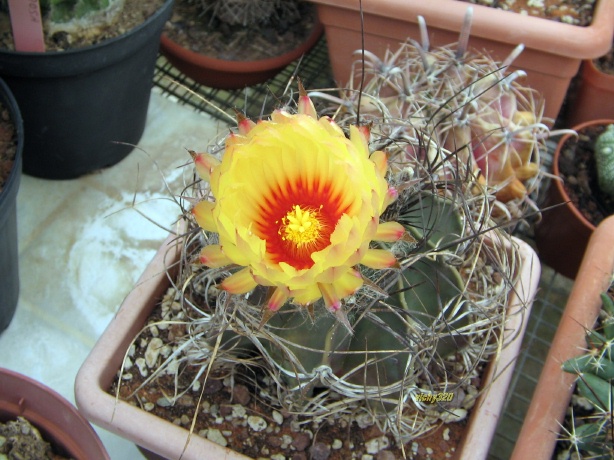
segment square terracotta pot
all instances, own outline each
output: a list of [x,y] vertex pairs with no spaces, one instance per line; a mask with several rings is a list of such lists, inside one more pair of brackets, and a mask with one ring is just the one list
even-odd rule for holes
[[[126,298],[116,316],[102,335],[78,373],[75,386],[76,402],[81,412],[92,422],[118,435],[131,440],[149,451],[168,459],[198,460],[207,459],[241,460],[247,457],[196,435],[190,436],[188,430],[173,424],[126,402],[118,400],[107,392],[121,367],[125,354],[133,340],[140,332],[148,317],[170,285],[166,270],[178,257],[178,247],[172,235],[163,245],[143,274],[134,289]],[[514,363],[518,356],[528,317],[539,280],[540,266],[535,252],[524,242],[513,239],[519,250],[521,272],[509,301],[509,320],[506,326],[508,345],[502,351],[497,362],[488,366],[483,384],[488,387],[472,409],[466,434],[457,453],[457,458],[469,460],[485,459],[501,412],[513,371]]]
[[[503,61],[518,44],[525,44],[525,50],[514,62],[512,69],[521,69],[527,72],[526,84],[539,92],[546,100],[544,116],[555,119],[561,107],[571,80],[577,73],[582,60],[595,58],[605,54],[611,46],[614,29],[614,2],[607,0],[598,0],[591,25],[587,27],[576,26],[479,5],[473,5],[455,0],[363,0],[365,49],[383,57],[386,49],[396,50],[408,37],[416,40],[420,39],[418,15],[425,17],[432,46],[441,46],[457,42],[467,8],[472,7],[474,11],[469,46],[479,51],[485,51],[497,60]],[[361,48],[361,24],[358,0],[310,0],[318,5],[318,14],[324,26],[334,78],[340,86],[345,86],[350,76],[351,63],[356,59],[351,53]]]

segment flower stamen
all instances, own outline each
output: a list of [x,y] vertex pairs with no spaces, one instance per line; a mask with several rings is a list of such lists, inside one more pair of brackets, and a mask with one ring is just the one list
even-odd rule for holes
[[304,208],[299,205],[294,205],[290,211],[282,219],[282,223],[278,232],[282,237],[282,241],[289,241],[295,244],[296,248],[300,248],[306,245],[312,244],[318,241],[321,236],[324,225],[320,216],[319,210],[324,206],[320,205],[319,209],[315,209],[306,207]]

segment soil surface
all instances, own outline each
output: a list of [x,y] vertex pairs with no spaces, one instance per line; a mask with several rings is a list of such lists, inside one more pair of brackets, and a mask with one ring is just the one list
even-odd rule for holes
[[[467,419],[459,422],[443,424],[432,431],[402,447],[395,443],[392,436],[382,433],[377,426],[363,422],[350,415],[325,419],[318,423],[307,423],[296,414],[272,405],[270,400],[262,397],[263,392],[276,393],[277,389],[274,383],[269,381],[251,367],[249,371],[228,370],[211,373],[203,388],[204,379],[200,377],[198,385],[190,385],[198,369],[191,366],[179,372],[179,380],[175,382],[175,376],[164,373],[152,383],[140,388],[144,381],[162,362],[166,353],[162,344],[176,343],[177,338],[186,336],[186,326],[182,324],[165,325],[162,319],[162,309],[158,304],[147,321],[148,326],[130,350],[121,379],[115,382],[108,393],[116,395],[118,381],[121,381],[119,398],[189,430],[196,412],[194,433],[253,458],[279,460],[348,460],[352,459],[391,460],[410,459],[419,460],[452,458],[462,439]],[[162,340],[156,345],[159,355],[152,366],[147,366],[149,344],[156,339]],[[189,389],[173,406],[165,396],[176,394],[176,383],[179,389]],[[179,303],[175,301],[170,308],[181,310]],[[474,383],[479,386],[477,377]]]
[[[107,28],[95,37],[89,36],[74,40],[64,32],[59,32],[51,36],[45,32],[45,43],[47,51],[60,51],[93,45],[102,41],[122,35],[128,31],[141,24],[154,13],[164,4],[164,0],[125,0],[124,8],[116,21],[112,26]],[[8,13],[0,10],[0,49],[10,50],[14,50],[13,39]]]
[[548,19],[573,25],[586,26],[591,24],[595,0],[487,0],[459,0],[469,3],[483,5],[504,10]]
[[269,21],[248,26],[241,24],[231,24],[221,20],[211,12],[203,14],[196,4],[187,0],[175,0],[172,18],[166,25],[164,32],[171,40],[185,48],[197,53],[225,60],[246,61],[266,59],[284,54],[298,47],[311,34],[317,15],[314,5],[309,3],[298,3],[299,14],[290,18],[274,15]]
[[608,53],[602,57],[595,60],[596,67],[599,68],[603,72],[614,76],[614,42],[613,45]]
[[0,193],[2,192],[5,183],[13,167],[16,152],[17,142],[16,131],[8,110],[0,104]]
[[572,137],[564,144],[559,161],[559,168],[564,187],[575,207],[581,211],[585,218],[596,226],[604,219],[610,215],[614,214],[614,200],[599,189],[598,185],[596,167],[594,157],[594,139],[605,130],[605,126],[595,126],[578,132],[578,137]]
[[53,450],[51,444],[44,439],[37,428],[30,424],[29,421],[22,417],[17,417],[17,419],[4,423],[0,423],[0,458],[11,460],[29,459],[44,460],[63,460],[67,458],[56,454]]

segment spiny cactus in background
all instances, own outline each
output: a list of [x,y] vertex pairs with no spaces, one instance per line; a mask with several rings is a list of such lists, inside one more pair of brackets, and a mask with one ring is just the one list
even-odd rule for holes
[[125,0],[40,0],[41,12],[45,19],[47,33],[51,36],[59,32],[64,32],[77,38],[89,36],[95,36],[100,30],[112,27],[123,10]]
[[238,25],[246,27],[260,26],[269,22],[272,17],[280,17],[285,18],[290,22],[294,22],[299,16],[299,12],[298,5],[301,0],[189,0],[199,6],[202,14],[210,13],[212,17],[233,26]]
[[580,416],[572,412],[572,426],[562,439],[570,444],[569,451],[577,454],[577,458],[610,459],[614,457],[614,435],[613,412],[614,390],[614,301],[608,292],[602,294],[602,308],[599,318],[601,325],[598,329],[587,331],[587,339],[588,349],[586,353],[563,363],[562,368],[567,372],[578,375],[576,382],[578,395],[586,400],[593,409],[590,415]]
[[599,135],[595,143],[595,158],[598,180],[599,189],[614,199],[614,124],[608,126],[604,132]]
[[363,66],[362,51],[355,52],[360,58],[354,64],[350,88],[342,94],[342,101],[337,101],[329,95],[322,95],[337,102],[332,109],[351,120],[359,116],[375,123],[384,143],[407,137],[414,138],[426,132],[437,145],[445,146],[447,150],[462,153],[461,160],[470,162],[478,184],[489,188],[496,195],[498,208],[515,218],[523,216],[519,206],[534,211],[535,207],[529,201],[529,196],[538,186],[541,154],[545,149],[545,140],[550,134],[548,126],[542,122],[543,103],[535,92],[519,83],[525,73],[518,70],[505,75],[508,67],[524,47],[520,46],[503,62],[497,62],[487,55],[468,50],[472,11],[470,7],[456,49],[451,45],[431,49],[425,22],[420,17],[421,43],[410,39],[394,52],[389,50],[383,59],[365,50]]

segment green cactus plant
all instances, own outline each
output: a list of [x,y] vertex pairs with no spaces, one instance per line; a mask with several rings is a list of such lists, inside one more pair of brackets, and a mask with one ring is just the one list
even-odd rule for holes
[[[453,110],[434,93],[417,108],[419,93],[433,89],[416,87],[406,96],[417,114],[427,114],[413,130],[408,128],[419,116],[405,108],[392,114],[392,108],[406,102],[396,94],[366,92],[360,116],[353,103],[328,97],[334,103],[323,110],[332,117],[321,117],[304,89],[283,108],[257,123],[238,115],[236,129],[205,153],[191,153],[200,181],[195,181],[183,213],[189,224],[174,296],[183,306],[190,337],[184,338],[164,363],[180,362],[173,366],[177,375],[190,365],[198,367],[197,377],[220,370],[234,379],[237,366],[249,367],[250,381],[267,403],[285,413],[300,414],[300,423],[310,424],[346,415],[375,424],[402,444],[434,429],[443,422],[461,420],[474,403],[478,391],[472,382],[483,364],[505,347],[506,307],[519,273],[519,255],[511,237],[494,221],[497,188],[480,183],[462,145],[451,147],[442,133],[456,127],[448,122],[457,111],[469,112],[481,97],[494,104],[489,89],[477,91],[471,83],[464,103]],[[459,398],[425,402],[424,396],[442,392],[459,394]],[[454,77],[445,73],[435,75],[444,82]],[[383,118],[364,108],[376,106]],[[456,59],[449,56],[446,68],[455,66]],[[377,80],[384,88],[392,79]],[[188,389],[177,390],[177,398]]]
[[571,410],[571,427],[564,427],[564,433],[559,440],[569,446],[565,452],[574,452],[577,458],[610,459],[614,456],[614,426],[612,421],[614,394],[614,299],[611,294],[612,287],[609,292],[602,293],[602,309],[599,317],[600,327],[586,332],[588,348],[586,353],[566,361],[562,364],[562,369],[566,372],[577,375],[576,381],[578,397],[584,399],[593,408],[588,415],[579,415]]
[[498,62],[484,54],[468,48],[473,9],[469,8],[457,46],[430,47],[425,20],[420,21],[422,42],[409,40],[397,50],[389,50],[384,57],[357,51],[349,88],[338,98],[328,93],[319,95],[335,102],[331,107],[350,122],[359,116],[374,123],[388,142],[405,137],[419,137],[420,132],[426,132],[434,142],[462,155],[463,160],[471,163],[471,170],[480,184],[491,188],[497,199],[497,211],[503,219],[516,219],[535,212],[537,208],[534,202],[541,182],[540,168],[546,139],[556,132],[551,133],[546,120],[542,120],[543,102],[532,89],[522,84],[525,73],[519,70],[506,74],[508,68],[522,51],[524,46],[519,45],[504,62]]
[[604,132],[599,135],[595,143],[595,160],[596,164],[599,189],[614,199],[614,125],[609,125]]
[[41,0],[41,11],[44,15],[47,32],[50,36],[60,32],[66,33],[72,36],[72,40],[79,40],[83,37],[99,33],[99,31],[112,28],[114,24],[123,10],[125,0]]

